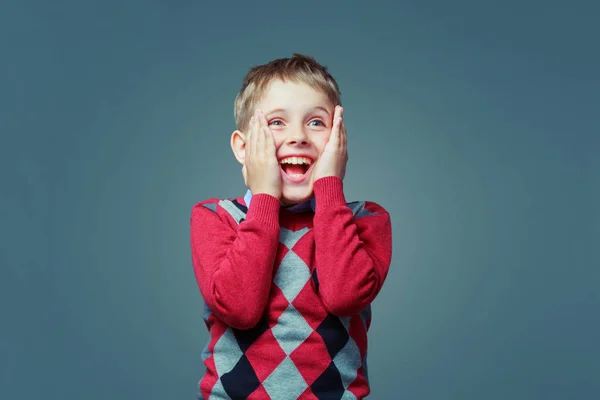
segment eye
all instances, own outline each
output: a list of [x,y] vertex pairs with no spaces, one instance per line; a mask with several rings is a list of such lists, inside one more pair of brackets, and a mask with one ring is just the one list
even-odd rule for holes
[[324,122],[318,119],[317,119],[310,121],[310,124],[317,123],[317,125],[311,125],[314,126],[323,126],[323,127],[325,126]]
[[273,120],[269,122],[269,125],[277,125],[282,126],[283,124],[284,123],[280,120]]

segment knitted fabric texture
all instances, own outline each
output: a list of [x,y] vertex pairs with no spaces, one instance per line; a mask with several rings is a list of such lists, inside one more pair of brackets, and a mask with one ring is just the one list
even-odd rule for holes
[[235,199],[209,199],[194,205],[191,217],[191,246],[194,271],[205,304],[204,321],[211,337],[201,355],[206,371],[198,383],[198,399],[362,399],[370,393],[367,368],[367,334],[371,321],[371,303],[379,292],[387,275],[391,259],[391,224],[388,212],[378,204],[366,201],[346,203],[341,178],[325,177],[314,182],[315,197],[309,202],[289,208],[284,207],[275,197],[266,194],[248,195]]

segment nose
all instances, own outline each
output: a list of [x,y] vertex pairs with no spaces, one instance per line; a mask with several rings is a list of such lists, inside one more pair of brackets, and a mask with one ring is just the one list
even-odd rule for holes
[[306,134],[302,128],[296,128],[288,130],[288,134],[287,134],[285,139],[285,143],[289,145],[306,145],[310,142],[308,142],[308,138]]

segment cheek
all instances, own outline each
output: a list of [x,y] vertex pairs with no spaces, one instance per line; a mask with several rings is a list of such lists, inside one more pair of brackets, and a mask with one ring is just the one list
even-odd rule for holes
[[277,149],[283,144],[284,140],[284,135],[279,132],[275,130],[271,129],[272,134],[273,132],[273,137],[276,149]]
[[313,142],[318,150],[319,154],[320,155],[324,150],[328,141],[328,136],[324,135],[323,136],[318,138],[318,139]]

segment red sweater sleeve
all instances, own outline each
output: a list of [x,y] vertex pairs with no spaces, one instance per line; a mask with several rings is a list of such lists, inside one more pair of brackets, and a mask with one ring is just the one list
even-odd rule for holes
[[276,197],[265,194],[258,194],[253,197],[245,219],[237,226],[226,211],[219,206],[213,207],[216,211],[203,206],[203,202],[197,204],[192,210],[190,221],[192,261],[195,275],[204,300],[215,316],[228,325],[240,329],[248,329],[256,325],[261,317],[267,304],[278,243],[279,233],[279,214],[280,202]]
[[354,218],[352,209],[347,206],[343,191],[343,181],[337,177],[325,177],[314,182],[314,191],[316,199],[316,208],[314,220],[315,254],[320,296],[324,305],[329,312],[338,316],[349,316],[360,312],[373,301],[381,289],[389,269],[392,253],[392,233],[389,213],[381,206],[372,202],[365,202],[364,207],[366,211]]

